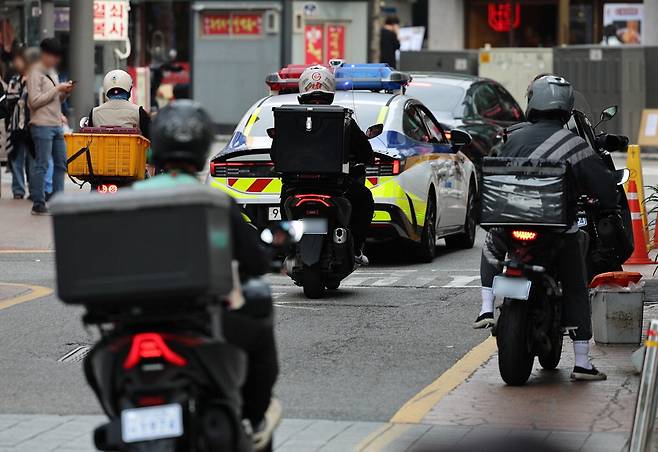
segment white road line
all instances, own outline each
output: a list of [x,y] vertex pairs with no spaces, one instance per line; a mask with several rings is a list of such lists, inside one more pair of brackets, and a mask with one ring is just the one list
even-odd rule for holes
[[347,279],[342,283],[342,286],[348,287],[352,287],[364,284],[367,280],[372,279],[369,277],[361,277],[363,278],[355,277],[351,277]]
[[424,286],[428,284],[434,280],[436,278],[430,277],[417,277],[419,278],[415,278],[415,285],[418,286]]
[[470,283],[481,278],[479,275],[474,276],[462,275],[458,275],[456,276],[451,276],[452,280],[451,282],[440,287],[445,288],[456,288],[477,287],[470,285]]
[[391,286],[398,282],[400,278],[396,278],[390,277],[389,278],[385,278],[379,279],[373,282],[372,285],[373,286],[377,287],[382,286]]

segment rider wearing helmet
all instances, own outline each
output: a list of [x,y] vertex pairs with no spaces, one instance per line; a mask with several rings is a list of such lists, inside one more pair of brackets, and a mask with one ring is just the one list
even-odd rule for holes
[[[350,229],[354,237],[355,254],[357,263],[365,266],[369,263],[367,258],[363,253],[363,248],[374,211],[374,202],[371,191],[364,186],[363,175],[353,175],[351,179],[345,195],[352,205],[352,213],[350,221]],[[336,84],[334,73],[322,66],[313,66],[306,69],[302,74],[299,80],[299,94],[298,99],[300,104],[317,104],[328,105],[333,103]],[[353,119],[350,124],[350,153],[349,160],[351,164],[370,164],[375,160],[372,148],[367,137]]]
[[[262,300],[252,305],[249,299],[244,300],[238,296],[243,304],[231,302],[229,308],[223,315],[223,332],[228,342],[244,350],[248,357],[247,378],[242,388],[243,408],[243,417],[251,422],[256,451],[262,449],[269,441],[281,415],[280,403],[272,397],[272,389],[278,374],[278,361],[273,329],[273,311],[270,299],[265,307]],[[207,113],[197,104],[190,100],[175,100],[160,111],[153,123],[151,144],[154,163],[164,170],[163,174],[133,184],[133,188],[138,190],[167,188],[200,183],[195,175],[205,167],[213,140],[213,124]],[[239,206],[230,198],[232,205],[230,216],[234,259],[238,262],[241,281],[260,276],[269,270],[269,262],[256,231],[244,221]],[[228,196],[218,192],[216,196]]]
[[[578,196],[585,194],[598,199],[601,210],[613,210],[617,208],[616,182],[613,174],[587,142],[564,127],[571,116],[574,104],[574,90],[565,78],[546,74],[534,80],[528,88],[528,104],[526,115],[530,123],[511,134],[499,153],[501,157],[510,157],[569,161]],[[569,331],[574,344],[575,364],[571,377],[575,380],[604,380],[607,376],[595,368],[589,360],[589,341],[592,337],[591,312],[587,287],[587,278],[582,246],[583,238],[576,223],[565,234],[558,264],[565,298],[563,318],[563,325],[576,328]],[[503,270],[498,263],[504,259],[506,248],[504,234],[494,227],[487,235],[481,261],[482,295],[482,308],[473,328],[485,328],[493,325],[494,296],[491,289],[494,276]]]
[[143,136],[149,139],[150,116],[142,107],[135,104],[130,101],[130,96],[133,85],[132,77],[126,72],[122,70],[112,70],[105,75],[103,82],[103,91],[108,100],[104,103],[91,111],[88,118],[87,126],[91,127],[98,126],[117,126],[131,128],[139,128]]

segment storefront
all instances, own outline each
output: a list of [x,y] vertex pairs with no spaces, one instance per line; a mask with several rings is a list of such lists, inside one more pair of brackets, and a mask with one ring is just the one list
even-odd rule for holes
[[643,3],[640,1],[632,0],[624,2],[610,2],[603,0],[510,0],[501,1],[482,0],[464,0],[465,48],[479,48],[489,43],[494,47],[551,47],[563,44],[590,44],[602,42],[604,34],[604,7],[609,3],[634,5]]

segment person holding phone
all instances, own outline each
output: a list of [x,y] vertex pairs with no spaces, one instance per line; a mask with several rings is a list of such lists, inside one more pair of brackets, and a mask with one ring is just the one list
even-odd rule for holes
[[45,185],[49,159],[53,160],[53,194],[63,190],[67,167],[66,160],[66,149],[63,137],[63,130],[61,116],[61,105],[68,97],[75,87],[75,83],[71,81],[58,83],[57,67],[60,63],[63,53],[60,43],[55,38],[46,38],[40,43],[41,54],[39,60],[30,70],[27,81],[28,99],[28,105],[30,112],[30,131],[35,147],[35,160],[32,175],[33,193],[32,215],[49,215],[46,203]]

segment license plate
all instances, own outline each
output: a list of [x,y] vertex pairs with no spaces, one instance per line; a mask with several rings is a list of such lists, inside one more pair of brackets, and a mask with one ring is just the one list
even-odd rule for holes
[[578,219],[578,225],[579,227],[583,227],[587,226],[588,222],[587,217],[585,216],[579,216]]
[[280,207],[269,207],[268,210],[268,220],[271,221],[279,221],[282,219]]
[[170,404],[150,407],[129,409],[123,410],[121,414],[121,426],[123,442],[128,443],[178,437],[183,435],[183,423],[182,408],[180,404]]
[[511,278],[503,276],[495,276],[492,289],[495,296],[505,298],[509,298],[519,300],[528,300],[531,286],[531,281],[525,278],[517,277]]

